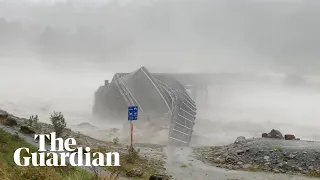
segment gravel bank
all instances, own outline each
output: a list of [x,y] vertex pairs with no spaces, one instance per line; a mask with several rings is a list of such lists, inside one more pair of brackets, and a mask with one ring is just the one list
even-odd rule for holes
[[313,175],[317,174],[320,175],[320,144],[319,142],[288,140],[283,140],[264,138],[260,138],[248,139],[240,138],[241,140],[229,145],[224,146],[195,148],[194,151],[197,156],[197,158],[203,162],[208,163],[214,166],[234,170],[263,171],[270,171],[275,173],[279,173]]

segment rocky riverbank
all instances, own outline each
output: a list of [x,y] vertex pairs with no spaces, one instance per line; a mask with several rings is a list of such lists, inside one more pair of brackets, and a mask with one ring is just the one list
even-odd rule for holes
[[[225,146],[211,147],[181,148],[173,148],[172,152],[166,147],[160,145],[144,144],[135,143],[135,147],[140,149],[139,156],[146,160],[140,161],[138,165],[130,165],[130,169],[123,169],[124,172],[130,172],[129,174],[124,173],[123,177],[132,176],[139,176],[145,173],[144,177],[152,171],[147,172],[149,167],[160,172],[166,173],[168,171],[176,179],[196,179],[200,177],[206,179],[226,180],[227,179],[240,179],[253,180],[259,177],[259,179],[272,180],[276,179],[281,180],[293,179],[297,180],[306,179],[314,180],[314,178],[303,176],[292,176],[288,174],[295,174],[315,176],[319,176],[320,143],[314,142],[299,140],[293,136],[283,135],[276,131],[272,131],[272,133],[264,133],[262,138],[247,139],[243,137],[239,137],[234,143]],[[63,138],[71,137],[75,138],[79,146],[89,146],[94,148],[108,150],[113,149],[125,153],[127,149],[126,145],[110,141],[102,141],[76,131],[71,128],[64,131]],[[10,129],[10,131],[21,132],[21,127],[25,126],[24,119],[13,116],[4,111],[0,111],[0,124],[4,125],[5,129]],[[38,125],[37,133],[48,133],[53,132],[53,126],[49,124],[39,122]],[[32,137],[32,132],[27,133],[22,133],[26,136]],[[81,128],[85,125],[85,130],[89,124],[80,124]],[[275,173],[257,172],[257,171],[266,171]],[[247,170],[245,171],[228,171],[230,170]]]
[[[45,123],[39,122],[37,124],[38,128],[28,126],[24,123],[27,119],[14,116],[3,110],[0,110],[0,124],[1,124],[5,125],[18,132],[22,132],[26,135],[32,136],[35,133],[44,134],[48,134],[55,131],[54,130],[53,125]],[[95,148],[109,146],[114,146],[114,143],[110,142],[101,141],[85,135],[79,132],[72,131],[71,129],[67,128],[65,128],[62,135],[63,138],[67,138],[71,137],[76,139],[78,147],[79,146]]]
[[195,147],[194,151],[198,159],[214,166],[228,169],[236,170],[259,171],[270,171],[276,173],[301,174],[320,177],[320,142],[315,142],[299,140],[295,140],[292,138],[288,138],[292,140],[285,140],[282,135],[271,137],[272,132],[267,135],[264,133],[262,138],[257,138],[247,139],[244,137],[238,137],[234,143],[225,146],[196,148]]
[[[166,169],[162,166],[164,166],[164,154],[154,153],[152,151],[156,149],[154,146],[141,144],[136,144],[135,147],[138,153],[133,156],[129,153],[128,155],[128,149],[127,145],[120,143],[116,141],[104,141],[96,139],[86,135],[79,132],[74,131],[68,128],[63,129],[62,138],[66,139],[71,137],[75,139],[78,147],[90,147],[92,152],[98,151],[99,152],[107,151],[108,152],[119,152],[122,158],[120,161],[122,166],[114,170],[119,170],[124,177],[132,179],[148,179],[149,176],[156,177],[161,176],[154,173],[167,174]],[[26,124],[27,119],[17,117],[12,115],[5,111],[0,109],[0,123],[5,131],[15,132],[17,135],[19,134],[32,140],[35,133],[42,134],[48,134],[55,131],[54,130],[53,126],[50,124],[38,122],[35,126],[32,127]],[[169,176],[161,175],[162,179],[169,179]],[[34,143],[37,143],[36,139]],[[159,150],[160,153],[163,150]],[[156,147],[161,148],[163,147]]]

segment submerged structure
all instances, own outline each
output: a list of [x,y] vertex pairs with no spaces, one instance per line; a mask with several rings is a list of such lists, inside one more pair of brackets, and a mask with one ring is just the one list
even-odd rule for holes
[[130,73],[119,73],[115,74],[111,82],[105,81],[105,85],[99,88],[95,95],[95,103],[93,109],[93,116],[102,118],[107,117],[116,121],[127,121],[128,106],[139,106],[139,118],[138,123],[150,123],[154,126],[158,127],[159,130],[165,126],[168,134],[168,144],[172,145],[185,146],[189,145],[191,138],[196,117],[196,105],[192,98],[190,97],[185,88],[179,81],[165,74],[151,74],[144,66],[135,71]]

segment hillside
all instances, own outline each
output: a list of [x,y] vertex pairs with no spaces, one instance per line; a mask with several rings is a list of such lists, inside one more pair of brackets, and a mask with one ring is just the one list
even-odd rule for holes
[[[119,180],[132,179],[147,179],[151,176],[159,173],[164,174],[165,169],[163,166],[164,163],[162,154],[151,153],[157,147],[146,147],[135,145],[135,151],[131,152],[128,147],[124,144],[119,143],[117,139],[113,141],[103,141],[92,138],[81,133],[72,131],[71,129],[65,128],[61,137],[65,139],[71,137],[75,139],[78,147],[91,147],[91,153],[98,152],[120,152],[120,167],[95,168],[82,166],[80,168],[70,167],[62,168],[64,167],[27,167],[17,167],[13,161],[13,154],[16,149],[23,147],[30,147],[30,151],[32,152],[36,151],[35,146],[38,146],[38,142],[33,139],[34,132],[28,131],[24,131],[22,127],[27,127],[31,130],[35,130],[38,134],[47,134],[54,131],[53,125],[40,122],[39,121],[35,127],[27,126],[26,125],[23,118],[16,117],[0,109],[0,146],[0,160],[2,163],[2,156],[4,163],[0,164],[2,176],[12,179],[18,180],[21,176],[25,180],[39,180],[78,179],[85,180],[89,179],[98,180],[115,180],[114,176],[120,175]],[[55,173],[54,175],[47,178],[47,175]],[[17,170],[20,173],[16,173]]]
[[5,180],[9,180],[13,179],[18,180],[93,180],[93,175],[88,172],[75,167],[36,167],[32,166],[28,167],[20,167],[14,164],[13,158],[13,154],[16,149],[23,147],[28,147],[33,152],[38,150],[34,147],[18,136],[9,134],[0,128],[0,176]]

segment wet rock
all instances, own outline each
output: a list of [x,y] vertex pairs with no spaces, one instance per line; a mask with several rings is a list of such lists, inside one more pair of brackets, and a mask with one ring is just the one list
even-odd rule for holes
[[0,118],[0,123],[6,126],[17,126],[18,124],[18,118],[14,116],[10,115],[6,114],[8,115],[5,115],[1,117]]
[[239,155],[243,154],[244,152],[245,154],[245,150],[238,150],[235,152]]
[[140,170],[136,168],[134,168],[130,170],[125,174],[129,177],[142,177],[143,176],[143,172]]
[[9,113],[7,119],[16,120],[14,121],[19,121],[20,119],[20,118],[10,114]]
[[0,109],[0,118],[6,118],[8,115],[9,114],[5,111]]
[[286,139],[284,140],[295,140],[296,139],[294,135],[290,134],[286,134],[284,138]]
[[296,155],[292,154],[290,154],[287,156],[291,159],[295,158]]
[[244,136],[241,136],[237,137],[237,138],[234,143],[237,144],[243,143],[246,142],[246,138]]
[[249,169],[253,166],[250,164],[245,164],[241,167],[244,169]]
[[293,165],[289,163],[284,163],[282,167],[280,167],[284,170],[289,171],[297,171],[298,169],[299,168],[295,166],[291,166]]
[[266,133],[262,133],[262,137],[265,138],[269,137],[268,136],[268,134]]
[[[202,151],[206,153],[201,155],[201,160],[205,157],[209,156],[211,161],[214,161],[214,165],[222,168],[233,169],[244,169],[253,170],[256,166],[258,171],[262,170],[269,171],[276,173],[283,173],[294,174],[320,170],[320,151],[315,148],[300,148],[298,143],[296,148],[290,145],[295,143],[282,140],[284,141],[271,141],[267,139],[261,138],[252,138],[247,140],[243,143],[233,143],[228,145],[215,147],[211,147],[209,151]],[[278,133],[278,135],[276,130],[274,130],[271,136],[282,137],[282,135]],[[225,162],[221,162],[221,160],[225,160]],[[310,144],[316,142],[310,142]],[[288,146],[285,144],[291,144]]]
[[267,167],[272,164],[269,162],[267,162],[263,164],[265,165],[263,166]]
[[272,129],[268,134],[269,139],[270,138],[279,139],[284,139],[284,138],[282,134],[279,130]]
[[162,175],[156,174],[151,176],[150,175],[149,180],[169,180],[170,178],[170,177],[166,175]]
[[280,170],[275,168],[271,170],[275,173],[280,173]]
[[219,163],[221,164],[225,164],[226,162],[224,158],[220,158]]
[[231,156],[227,156],[225,159],[225,161],[229,164],[236,164],[237,163],[237,159],[235,157]]
[[233,169],[233,165],[232,164],[228,164],[228,166],[227,164],[225,168],[232,170]]
[[278,170],[282,173],[286,173],[286,171],[282,169],[280,169]]
[[24,133],[25,134],[35,134],[36,133],[34,129],[32,127],[28,126],[21,126],[20,128],[20,132]]
[[264,156],[264,160],[267,161],[269,161],[270,157],[268,156]]
[[214,158],[213,161],[213,163],[219,163],[220,162],[220,158]]

